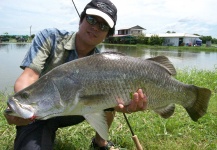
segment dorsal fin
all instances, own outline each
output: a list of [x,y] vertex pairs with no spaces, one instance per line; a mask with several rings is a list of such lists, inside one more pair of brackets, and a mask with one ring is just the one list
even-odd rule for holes
[[121,52],[111,51],[106,51],[104,52],[99,53],[102,54],[114,54],[124,56],[125,56],[127,55]]
[[166,56],[159,56],[155,57],[149,58],[146,60],[150,60],[158,63],[165,67],[169,72],[171,75],[175,76],[176,74],[176,70],[172,63],[170,61]]

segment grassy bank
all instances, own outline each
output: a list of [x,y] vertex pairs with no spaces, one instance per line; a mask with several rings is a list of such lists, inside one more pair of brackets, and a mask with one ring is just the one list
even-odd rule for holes
[[[217,108],[216,110],[217,102],[217,70],[213,71],[206,71],[190,70],[192,71],[179,70],[178,72],[177,79],[185,83],[192,84],[208,88],[212,91],[212,95],[207,114],[197,122],[192,121],[183,107],[177,105],[174,115],[168,119],[163,119],[152,111],[139,112],[137,113],[127,115],[128,118],[135,133],[138,137],[144,149],[151,150],[184,150],[188,149],[195,150],[210,150],[217,149]],[[60,129],[57,131],[57,135],[55,143],[55,150],[87,150],[89,147],[91,138],[94,136],[94,130],[85,122],[78,125]],[[122,114],[118,113],[112,125],[110,132],[110,139],[120,147],[124,147],[129,150],[134,150],[135,148],[129,129],[127,126]],[[12,148],[15,132],[14,126],[8,126],[2,114],[0,114],[1,121],[0,122],[0,150],[11,150]],[[2,113],[6,106],[7,95],[3,93],[0,93],[0,108]]]

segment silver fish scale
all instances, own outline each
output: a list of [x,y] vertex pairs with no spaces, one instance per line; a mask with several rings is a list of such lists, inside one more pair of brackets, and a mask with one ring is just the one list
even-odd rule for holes
[[[92,57],[88,57],[84,59],[80,59],[69,65],[65,65],[64,70],[60,71],[62,76],[59,75],[55,82],[59,79],[59,83],[56,83],[56,85],[60,85],[59,92],[63,94],[61,96],[66,104],[69,102],[74,99],[77,92],[79,92],[79,96],[83,99],[86,106],[96,109],[100,105],[107,108],[116,106],[118,103],[129,104],[131,99],[130,94],[140,88],[144,91],[148,97],[148,108],[154,109],[159,107],[163,107],[168,105],[168,103],[172,103],[177,100],[179,103],[183,104],[183,97],[187,97],[186,92],[183,93],[183,85],[180,87],[180,83],[172,79],[168,72],[161,66],[154,62],[125,56],[108,54],[103,54]],[[67,87],[69,89],[78,90],[73,92],[75,94],[68,94],[72,92],[64,89]],[[79,84],[77,89],[73,87],[74,83]],[[92,104],[95,104],[95,106],[91,107]],[[64,100],[69,99],[66,101]]]
[[[158,64],[156,65],[155,63],[143,60],[140,61],[136,60],[135,62],[133,58],[131,61],[131,57],[127,58],[125,57],[121,58],[121,56],[117,59],[107,59],[107,61],[104,60],[104,63],[100,63],[102,70],[105,68],[110,71],[105,72],[106,74],[102,76],[104,77],[101,81],[106,83],[106,79],[111,84],[105,85],[100,85],[105,89],[104,91],[109,91],[108,95],[109,94],[113,94],[113,98],[117,98],[125,100],[129,100],[130,93],[135,91],[139,88],[142,88],[147,95],[149,100],[149,108],[155,109],[153,108],[161,106],[163,107],[168,105],[168,102],[173,102],[175,101],[183,105],[185,103],[183,100],[188,94],[184,94],[188,92],[187,90],[183,92],[185,85],[181,84],[177,81],[173,80],[169,74]],[[159,78],[159,74],[160,76],[162,78]],[[96,78],[100,78],[99,76]],[[103,94],[103,90],[101,91]],[[115,87],[113,88],[110,87]]]
[[[81,97],[83,97],[100,96],[104,97],[103,103],[108,106],[115,106],[113,105],[122,102],[120,103],[128,104],[131,99],[130,97],[130,93],[134,92],[139,88],[141,87],[141,82],[139,78],[138,77],[139,74],[142,74],[143,70],[139,68],[138,67],[137,60],[134,64],[130,62],[126,64],[126,61],[122,61],[124,60],[119,58],[113,59],[103,57],[100,58],[91,58],[87,61],[88,65],[86,65],[83,63],[84,69],[80,66],[76,66],[76,68],[79,68],[79,75],[78,80],[82,81],[82,87],[86,87],[81,90]],[[136,71],[137,75],[135,77],[135,72]],[[123,67],[123,66],[127,66],[128,67]],[[136,66],[137,68],[135,71]],[[99,99],[98,104],[100,101]]]

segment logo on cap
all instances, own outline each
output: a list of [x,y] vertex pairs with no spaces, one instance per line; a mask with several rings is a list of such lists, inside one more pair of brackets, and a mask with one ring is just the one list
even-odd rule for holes
[[113,15],[113,10],[106,4],[102,2],[97,2],[97,7],[101,8],[102,10],[110,14],[111,15]]

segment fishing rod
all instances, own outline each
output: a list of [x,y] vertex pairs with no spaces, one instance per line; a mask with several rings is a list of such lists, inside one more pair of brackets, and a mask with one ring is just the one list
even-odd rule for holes
[[[135,135],[129,122],[127,118],[125,113],[123,113],[125,120],[126,121],[132,135],[132,138],[136,146],[137,150],[143,150],[143,149],[138,139],[137,135]],[[72,2],[74,6],[74,8],[75,8],[78,15],[80,18],[80,15],[75,4],[73,0],[72,1]]]
[[77,13],[80,19],[80,15],[75,4],[73,0],[72,1],[72,2],[74,6],[74,8],[75,8]]
[[136,146],[137,150],[143,150],[143,149],[137,136],[138,135],[135,135],[129,122],[127,118],[125,113],[123,113],[125,120],[126,121],[129,128],[131,132],[132,136],[132,138]]

